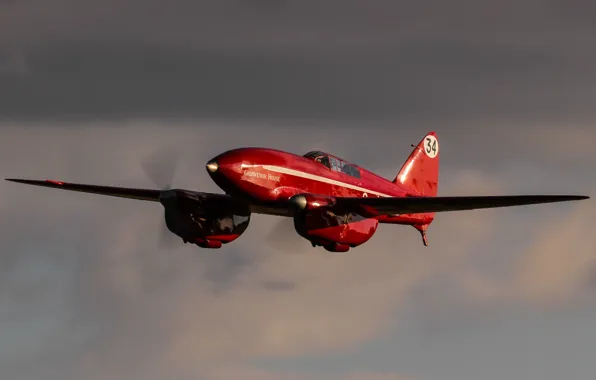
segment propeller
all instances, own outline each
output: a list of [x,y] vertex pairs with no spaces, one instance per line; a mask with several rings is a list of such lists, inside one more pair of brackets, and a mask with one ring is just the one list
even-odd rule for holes
[[289,217],[282,217],[272,228],[266,238],[266,241],[271,248],[285,253],[294,254],[301,254],[309,249],[309,245],[308,241],[299,235],[296,231],[294,225],[293,218]]
[[141,163],[142,168],[147,176],[156,186],[162,190],[170,190],[172,185],[174,176],[179,162],[179,153],[173,149],[169,148],[160,150],[145,158]]
[[[161,190],[165,192],[171,189],[173,181],[180,157],[178,152],[170,147],[166,149],[162,149],[148,156],[142,160],[141,165],[147,177]],[[170,231],[165,223],[165,208],[164,210],[164,219],[160,225],[160,230],[159,245],[160,249],[173,249],[182,246],[181,238]]]

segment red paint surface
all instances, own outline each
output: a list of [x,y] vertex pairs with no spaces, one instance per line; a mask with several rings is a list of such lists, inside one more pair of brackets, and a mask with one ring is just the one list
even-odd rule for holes
[[[241,148],[228,151],[209,161],[216,161],[219,168],[217,172],[208,174],[227,193],[244,199],[252,204],[266,204],[277,201],[286,201],[296,194],[303,194],[307,199],[307,209],[311,210],[320,207],[333,207],[335,197],[377,197],[436,196],[438,184],[439,154],[431,158],[424,151],[428,136],[437,137],[434,132],[427,135],[411,153],[395,180],[390,181],[354,164],[360,174],[359,178],[333,170],[310,158],[274,149],[260,148]],[[376,230],[378,223],[389,223],[428,227],[434,217],[434,213],[408,215],[378,216],[338,226],[329,226],[321,228],[313,228],[317,223],[304,222],[306,231],[303,236],[316,243],[336,242],[350,246],[357,246],[369,240]]]

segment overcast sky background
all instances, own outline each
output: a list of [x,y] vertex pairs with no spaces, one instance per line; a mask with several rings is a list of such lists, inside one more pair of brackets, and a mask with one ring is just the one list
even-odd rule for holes
[[[0,0],[0,171],[3,177],[48,178],[111,185],[154,187],[142,172],[140,161],[163,148],[176,147],[183,157],[175,176],[176,187],[219,192],[203,169],[208,159],[225,150],[242,146],[269,146],[301,154],[314,149],[327,150],[392,179],[416,142],[429,130],[437,131],[441,145],[440,195],[551,193],[596,194],[596,48],[596,7],[584,1],[419,1],[216,1]],[[413,227],[382,226],[368,244],[336,257],[316,248],[296,255],[276,251],[263,241],[278,219],[256,215],[241,239],[215,252],[188,246],[165,252],[156,248],[163,215],[161,205],[0,183],[0,368],[4,379],[247,379],[251,380],[540,379],[591,379],[596,371],[596,207],[593,200],[522,208],[440,214],[429,230],[430,247],[425,248]]]

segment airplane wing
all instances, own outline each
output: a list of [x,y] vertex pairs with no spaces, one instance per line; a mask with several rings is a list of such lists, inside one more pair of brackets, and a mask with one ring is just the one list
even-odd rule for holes
[[[588,199],[588,196],[566,195],[514,195],[512,196],[466,196],[444,197],[399,197],[377,198],[339,197],[335,198],[335,206],[373,216],[393,214],[409,214],[435,212],[457,211],[527,205]],[[12,179],[8,178],[5,180],[14,182],[38,186],[117,197],[149,201],[158,202],[162,190],[89,185],[50,180],[40,180]],[[220,197],[223,194],[212,194]]]
[[443,197],[405,197],[369,198],[341,197],[335,198],[335,205],[342,208],[366,213],[372,216],[395,214],[407,214],[469,210],[506,207],[536,204],[570,201],[588,199],[588,196],[566,195],[513,195],[509,196],[465,196]]
[[9,181],[26,184],[60,189],[65,190],[74,191],[97,194],[116,197],[126,198],[149,201],[159,202],[159,197],[162,191],[160,190],[129,188],[92,185],[72,183],[50,180],[40,180],[12,179],[8,178],[5,180]]

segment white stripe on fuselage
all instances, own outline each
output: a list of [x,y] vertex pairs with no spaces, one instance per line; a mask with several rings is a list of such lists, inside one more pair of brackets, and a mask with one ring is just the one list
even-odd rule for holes
[[261,167],[265,169],[270,171],[299,177],[312,180],[329,184],[343,187],[362,192],[377,195],[383,197],[393,197],[389,195],[364,188],[346,183],[335,180],[317,175],[283,167],[268,165],[249,165],[243,164],[242,167]]

